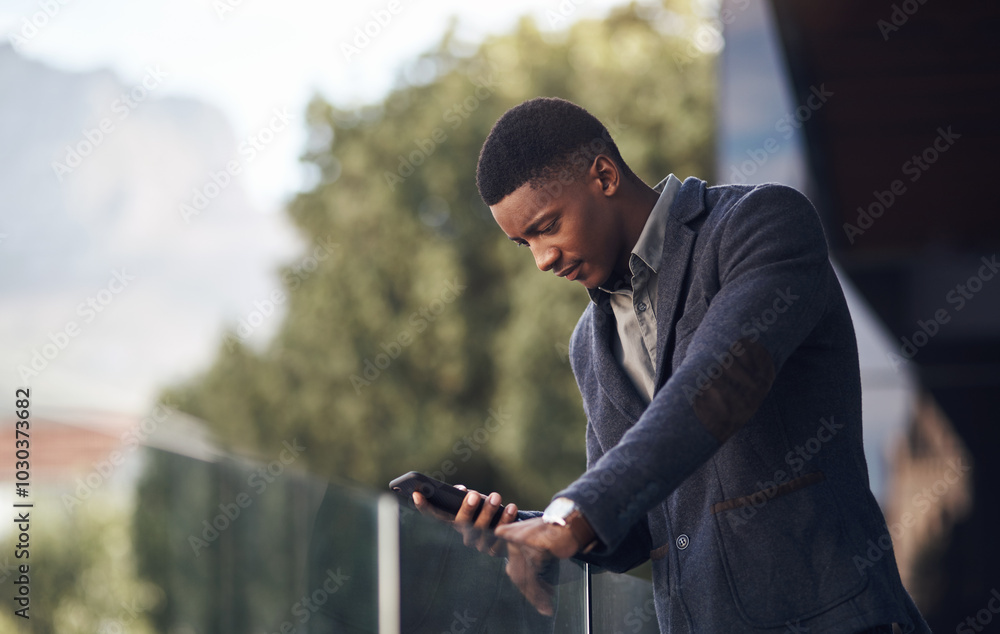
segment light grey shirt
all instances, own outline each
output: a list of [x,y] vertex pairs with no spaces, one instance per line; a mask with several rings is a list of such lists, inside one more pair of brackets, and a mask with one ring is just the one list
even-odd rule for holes
[[590,292],[592,300],[596,302],[600,293],[608,293],[616,322],[617,335],[612,342],[612,351],[646,405],[652,400],[655,379],[657,327],[656,322],[657,281],[665,234],[666,220],[671,206],[681,185],[681,181],[671,174],[653,188],[661,193],[630,255],[629,265],[632,276],[630,285],[617,289],[599,288]]

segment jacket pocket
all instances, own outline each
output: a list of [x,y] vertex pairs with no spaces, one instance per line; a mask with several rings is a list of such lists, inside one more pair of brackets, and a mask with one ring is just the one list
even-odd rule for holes
[[720,548],[726,574],[735,603],[743,618],[752,625],[760,628],[777,627],[821,613],[859,593],[867,584],[867,576],[859,574],[853,563],[842,513],[829,489],[831,485],[822,472],[813,472],[774,487],[714,504],[712,508],[720,536]]

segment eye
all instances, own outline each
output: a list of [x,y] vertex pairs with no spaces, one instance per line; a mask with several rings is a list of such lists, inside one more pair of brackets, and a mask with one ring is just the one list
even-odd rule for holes
[[556,222],[554,221],[543,229],[539,231],[539,234],[546,235],[544,234],[549,234],[554,232],[556,227]]

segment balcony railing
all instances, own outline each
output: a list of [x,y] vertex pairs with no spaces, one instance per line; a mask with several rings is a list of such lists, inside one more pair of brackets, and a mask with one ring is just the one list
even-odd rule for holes
[[479,632],[530,633],[657,633],[650,582],[635,577],[595,572],[575,560],[555,561],[543,576],[553,587],[554,616],[543,616],[525,600],[506,575],[504,558],[487,556],[464,546],[460,535],[449,527],[399,505],[392,494],[378,494],[294,472],[279,460],[264,465],[228,457],[206,461],[150,448],[139,487],[133,534],[140,572],[164,591],[152,620],[157,630],[174,633],[217,632],[222,634],[359,633],[434,633],[471,634]]

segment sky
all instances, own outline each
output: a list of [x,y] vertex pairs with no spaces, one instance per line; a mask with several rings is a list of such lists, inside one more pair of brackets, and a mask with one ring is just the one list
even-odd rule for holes
[[[489,34],[507,32],[521,15],[531,14],[542,29],[560,29],[580,18],[603,16],[621,0],[512,0],[502,3],[471,3],[454,0],[359,0],[351,3],[308,0],[178,0],[170,2],[131,2],[127,0],[7,0],[0,7],[0,40],[10,40],[21,55],[60,69],[80,72],[110,68],[127,86],[139,83],[151,70],[165,74],[156,96],[185,95],[216,106],[226,114],[238,139],[258,132],[277,107],[299,117],[312,95],[318,92],[340,107],[372,102],[387,93],[417,55],[437,43],[453,18],[461,39],[474,44]],[[274,148],[252,166],[246,178],[248,194],[261,213],[276,213],[293,193],[309,183],[297,160],[305,145],[304,125],[277,139]]]

